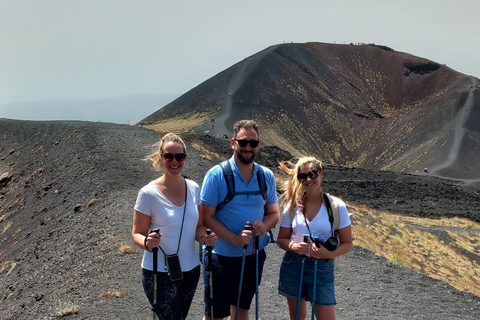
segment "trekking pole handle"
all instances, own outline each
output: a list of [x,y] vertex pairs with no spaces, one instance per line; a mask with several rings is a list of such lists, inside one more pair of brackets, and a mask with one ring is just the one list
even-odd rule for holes
[[[212,231],[210,231],[212,230],[207,228],[206,230],[206,234],[209,235],[210,235]],[[207,246],[207,250],[211,250],[212,248],[212,246]]]
[[[152,230],[148,233],[155,233],[159,234],[160,233],[160,229],[155,229],[153,230]],[[158,251],[158,247],[154,248],[152,248],[152,251]]]
[[320,238],[318,236],[314,236],[313,239],[313,241],[316,247],[320,247]]
[[[309,235],[310,234],[303,234],[303,242],[308,243]],[[302,255],[305,257],[306,257],[306,255]]]
[[[250,225],[245,225],[244,228],[244,230],[252,230],[252,226]],[[245,249],[247,249],[248,245],[249,244],[246,244],[242,247]]]

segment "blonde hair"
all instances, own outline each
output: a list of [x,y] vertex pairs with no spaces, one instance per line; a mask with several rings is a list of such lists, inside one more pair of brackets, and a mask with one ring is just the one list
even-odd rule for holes
[[309,166],[313,170],[317,170],[320,174],[325,168],[323,162],[313,157],[304,156],[299,158],[295,164],[291,161],[285,161],[279,162],[279,169],[290,177],[280,186],[282,193],[280,197],[283,201],[284,206],[286,203],[289,207],[289,214],[293,215],[297,207],[303,208],[304,204],[304,194],[301,182],[297,179],[297,175],[302,167]]
[[173,142],[177,143],[181,145],[185,154],[187,154],[186,147],[184,142],[181,137],[173,133],[167,133],[161,140],[153,145],[152,148],[155,151],[152,153],[143,160],[147,161],[151,161],[152,165],[155,170],[163,170],[163,163],[161,159],[161,156],[163,152],[164,145],[169,142]]

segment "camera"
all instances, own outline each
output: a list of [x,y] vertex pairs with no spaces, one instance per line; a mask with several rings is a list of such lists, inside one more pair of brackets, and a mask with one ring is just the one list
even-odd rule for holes
[[338,239],[335,237],[330,237],[324,242],[320,241],[321,245],[322,245],[329,251],[335,251],[338,246]]

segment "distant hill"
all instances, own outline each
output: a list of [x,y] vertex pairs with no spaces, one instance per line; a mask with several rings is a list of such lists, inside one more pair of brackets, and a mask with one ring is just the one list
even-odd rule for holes
[[458,179],[480,179],[480,167],[477,159],[480,148],[480,80],[457,72],[442,64],[374,44],[348,45],[317,43],[292,44],[274,45],[243,60],[202,83],[161,109],[142,120],[138,124],[158,131],[226,133],[230,136],[233,122],[243,118],[252,118],[261,124],[261,139],[263,144],[277,146],[294,154],[313,154],[332,164],[412,173],[429,166],[431,174]]
[[161,108],[175,99],[180,95],[177,94],[135,94],[115,97],[92,99],[68,99],[44,101],[36,101],[0,104],[0,118],[6,118],[24,120],[70,120],[112,122],[112,123],[123,124],[129,123],[134,124],[153,112]]

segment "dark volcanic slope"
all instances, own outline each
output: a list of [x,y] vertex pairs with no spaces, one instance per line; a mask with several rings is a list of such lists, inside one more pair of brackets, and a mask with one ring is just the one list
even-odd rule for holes
[[431,167],[430,174],[461,179],[480,179],[480,168],[477,164],[477,156],[480,152],[480,123],[477,118],[480,113],[480,80],[459,73],[441,64],[377,45],[343,45],[316,43],[275,45],[245,59],[194,88],[175,101],[138,123],[164,132],[169,130],[188,131],[179,122],[196,115],[194,126],[201,132],[210,129],[210,119],[216,118],[214,133],[229,133],[233,121],[243,118],[254,118],[262,125],[262,143],[278,146],[295,154],[304,153],[316,155],[331,164],[409,172]]
[[[67,319],[148,319],[151,315],[140,281],[141,249],[126,255],[119,250],[121,244],[132,244],[130,235],[134,202],[139,189],[157,175],[141,160],[151,151],[149,147],[161,137],[157,132],[132,126],[84,122],[31,122],[0,119],[0,174],[10,172],[13,178],[0,190],[0,320],[32,319],[58,319],[56,309],[64,305],[78,305],[78,313]],[[391,263],[362,248],[356,247],[345,258],[337,275],[337,317],[344,319],[430,319],[434,320],[477,319],[480,312],[480,299],[474,295],[458,291],[442,282]],[[462,216],[478,222],[480,203],[478,191],[462,187],[450,181],[425,176],[328,166],[324,184],[326,190],[343,198],[349,203],[360,203],[383,210],[434,217]],[[270,244],[262,285],[260,289],[260,318],[265,319],[287,319],[287,304],[277,293],[278,270],[284,251]],[[201,185],[205,172],[220,160],[207,161],[204,153],[192,147],[193,139],[186,137],[189,156],[184,173]],[[271,166],[289,155],[276,148],[262,148],[258,162]],[[201,281],[188,319],[200,319],[203,313],[202,286]],[[111,289],[127,295],[117,298],[101,297],[102,293]],[[87,203],[96,198],[96,203],[87,210]],[[203,143],[211,145],[207,137],[201,136]]]

